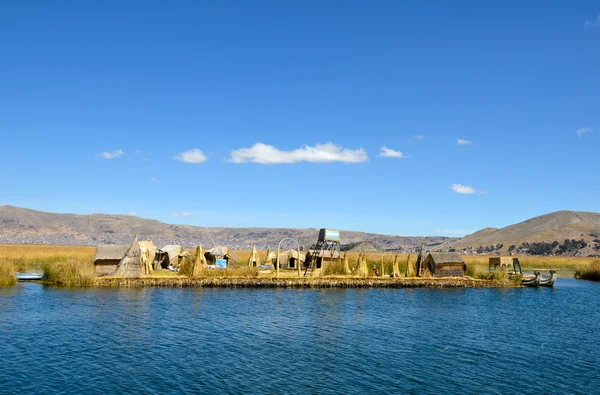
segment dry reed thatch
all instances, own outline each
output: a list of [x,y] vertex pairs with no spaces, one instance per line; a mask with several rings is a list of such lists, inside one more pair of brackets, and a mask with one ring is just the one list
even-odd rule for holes
[[249,258],[248,259],[248,266],[251,267],[258,267],[258,266],[260,263],[256,246],[254,246],[251,253]]
[[202,273],[207,267],[206,259],[204,255],[203,250],[201,245],[197,245],[196,251],[191,272],[192,277],[199,277]]
[[347,275],[351,273],[349,266],[349,262],[347,254],[348,253],[344,253],[343,259],[344,267],[344,273]]
[[406,267],[406,272],[405,276],[408,277],[416,277],[416,260],[415,262],[411,262],[410,257],[411,257],[410,253],[407,258]]
[[358,259],[357,275],[360,277],[368,277],[369,275],[369,271],[367,265],[367,261],[366,257],[364,253],[360,253]]
[[136,234],[132,242],[125,255],[118,265],[113,275],[117,277],[124,277],[135,278],[139,277],[142,273],[142,261],[141,257],[142,255],[137,235]]
[[400,257],[396,254],[393,259],[392,276],[393,277],[400,277],[400,273],[398,265],[399,258]]
[[180,276],[175,278],[171,277],[160,278],[156,277],[132,278],[101,277],[96,280],[96,286],[113,287],[204,287],[229,288],[422,288],[426,287],[433,288],[464,288],[469,287],[482,288],[514,287],[510,282],[502,281],[479,280],[467,278],[443,278],[439,279],[413,278],[383,278],[371,277],[367,278],[345,277],[317,278],[305,277],[271,278],[213,277],[189,278]]

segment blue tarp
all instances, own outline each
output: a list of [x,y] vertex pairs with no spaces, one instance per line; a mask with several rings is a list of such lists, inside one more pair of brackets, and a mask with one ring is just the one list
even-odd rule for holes
[[216,259],[216,266],[219,268],[226,268],[227,266],[227,260],[225,259]]

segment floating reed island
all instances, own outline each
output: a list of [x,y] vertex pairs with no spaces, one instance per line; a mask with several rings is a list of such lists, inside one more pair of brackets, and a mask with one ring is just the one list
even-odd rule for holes
[[102,287],[161,287],[184,288],[289,288],[301,289],[322,288],[498,288],[515,287],[519,285],[509,281],[473,279],[469,277],[423,278],[381,278],[369,277],[365,278],[355,277],[304,277],[298,278],[290,277],[284,278],[266,277],[262,278],[226,277],[209,277],[193,278],[181,276],[158,277],[154,276],[135,278],[111,277],[107,276],[96,279],[95,285]]

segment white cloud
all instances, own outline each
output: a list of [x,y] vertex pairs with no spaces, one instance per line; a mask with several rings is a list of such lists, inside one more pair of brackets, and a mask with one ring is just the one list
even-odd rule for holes
[[102,157],[105,159],[112,159],[120,157],[125,155],[125,151],[124,153],[121,149],[118,150],[114,150],[111,152],[102,152],[102,153],[98,155]]
[[194,213],[183,211],[180,211],[176,212],[172,212],[171,215],[177,217],[191,217],[195,215]]
[[174,160],[178,160],[185,163],[190,163],[197,164],[205,162],[208,159],[201,150],[195,148],[190,150],[183,152],[173,157]]
[[455,192],[461,194],[473,194],[477,192],[475,188],[472,187],[459,184],[453,184],[451,188]]
[[388,148],[384,146],[385,147],[381,147],[379,155],[380,157],[399,158],[405,158],[404,154],[402,152],[391,149]]
[[584,26],[587,27],[600,27],[600,16],[599,14],[595,20],[587,20],[584,22]]
[[148,181],[153,182],[159,181],[158,180],[158,178],[154,177],[150,177],[148,180]]
[[305,162],[324,163],[329,162],[360,163],[369,159],[364,149],[360,148],[356,150],[345,149],[330,142],[324,144],[316,144],[314,147],[306,146],[289,151],[283,151],[273,146],[261,143],[257,143],[250,148],[243,148],[232,151],[229,161],[235,163],[244,163],[251,162],[261,164],[276,164]]
[[463,139],[457,138],[457,143],[459,146],[464,145],[469,145],[473,143],[472,141]]
[[582,127],[577,130],[576,133],[579,137],[582,137],[585,133],[589,133],[593,132],[593,129],[589,127]]

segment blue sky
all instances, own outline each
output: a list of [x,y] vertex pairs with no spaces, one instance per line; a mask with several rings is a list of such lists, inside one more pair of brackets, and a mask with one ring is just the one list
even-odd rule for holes
[[592,1],[469,2],[263,1],[166,2],[152,1],[58,2],[24,1],[3,3],[0,12],[0,142],[0,203],[56,212],[130,213],[167,222],[206,226],[329,227],[401,235],[461,235],[489,226],[499,227],[561,209],[599,211],[598,154],[600,139],[600,3]]

